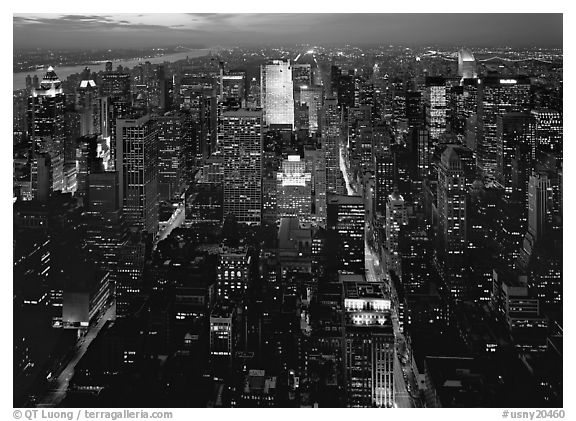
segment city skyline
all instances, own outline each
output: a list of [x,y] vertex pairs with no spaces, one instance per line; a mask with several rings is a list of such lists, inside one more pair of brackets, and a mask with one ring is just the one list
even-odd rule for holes
[[[563,212],[564,204],[563,49],[538,44],[556,38],[550,15],[477,15],[474,25],[464,15],[195,14],[191,15],[18,15],[13,27],[34,39],[44,32],[50,48],[13,49],[13,221],[13,406],[29,408],[213,407],[250,408],[502,408],[502,417],[518,418],[520,408],[545,408],[547,417],[564,418],[564,354]],[[405,41],[431,37],[429,31],[439,25],[437,39],[451,38],[450,45],[405,47],[380,38],[387,31]],[[172,34],[204,34],[212,47],[198,51],[178,45]],[[537,40],[525,37],[526,46],[511,46],[527,27],[537,28]],[[248,46],[259,38],[271,43],[282,36],[282,46]],[[175,43],[159,51],[145,35],[154,33],[156,41]],[[106,49],[103,33],[117,38],[114,48]],[[147,46],[125,48],[136,37]],[[230,45],[215,46],[231,34],[236,34]],[[74,51],[64,36],[85,47]],[[492,47],[495,39],[505,39],[508,46]]]

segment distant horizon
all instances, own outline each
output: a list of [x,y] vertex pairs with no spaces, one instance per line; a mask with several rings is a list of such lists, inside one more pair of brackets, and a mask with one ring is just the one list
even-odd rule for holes
[[467,13],[461,14],[441,13],[429,14],[393,13],[331,13],[324,14],[266,13],[260,14],[238,13],[166,14],[13,14],[13,50],[45,48],[68,50],[81,49],[111,49],[166,48],[180,44],[200,46],[223,45],[229,47],[258,47],[301,44],[331,46],[347,44],[361,46],[395,45],[418,46],[443,46],[464,45],[472,48],[481,46],[523,48],[535,47],[550,48],[563,48],[563,14],[527,14]]

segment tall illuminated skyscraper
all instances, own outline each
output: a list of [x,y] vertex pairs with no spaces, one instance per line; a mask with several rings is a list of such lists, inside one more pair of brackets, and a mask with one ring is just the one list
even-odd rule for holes
[[391,316],[391,303],[380,284],[359,282],[346,275],[340,275],[343,288],[345,373],[346,403],[347,407],[388,408],[393,407],[395,402],[394,367],[396,354],[395,345],[395,338]]
[[116,143],[117,147],[116,162],[116,168],[119,173],[120,185],[120,197],[122,201],[123,211],[129,226],[136,227],[155,235],[158,230],[158,139],[157,127],[154,121],[148,115],[135,119],[118,119],[116,125]]
[[80,115],[80,136],[85,136],[100,133],[100,123],[99,102],[98,98],[99,94],[95,81],[90,78],[89,69],[86,68],[84,72],[83,77],[79,85],[76,89],[76,110]]
[[294,104],[293,91],[292,68],[289,60],[273,60],[261,66],[261,102],[263,109],[263,116],[264,124],[268,126],[273,125],[289,125],[292,129],[294,126]]
[[29,135],[32,142],[32,153],[47,153],[50,161],[50,168],[49,166],[51,184],[49,188],[53,191],[61,191],[64,187],[64,144],[65,138],[64,127],[65,95],[62,87],[62,83],[54,71],[53,67],[49,67],[38,88],[33,88],[28,101],[28,125]]
[[262,111],[256,110],[239,109],[231,111],[224,111],[218,119],[218,142],[223,160],[224,167],[223,172],[224,198],[223,213],[225,218],[228,214],[233,214],[239,223],[244,223],[252,225],[260,225],[261,221],[262,141]]
[[458,51],[458,75],[464,79],[469,79],[477,77],[476,65],[476,61],[471,51],[467,49],[463,48]]

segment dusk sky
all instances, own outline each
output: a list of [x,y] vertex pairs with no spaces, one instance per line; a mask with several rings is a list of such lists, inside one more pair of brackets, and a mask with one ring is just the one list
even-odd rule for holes
[[219,45],[224,47],[245,45],[306,43],[313,44],[436,44],[476,46],[484,45],[537,46],[562,46],[562,14],[338,14],[249,14],[227,13],[181,14],[14,14],[13,22],[14,48],[112,48],[166,46],[179,44],[211,47]]

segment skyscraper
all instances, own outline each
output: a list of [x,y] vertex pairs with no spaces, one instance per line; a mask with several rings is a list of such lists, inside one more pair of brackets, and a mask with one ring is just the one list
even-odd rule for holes
[[365,266],[365,246],[364,242],[365,216],[364,201],[363,197],[357,196],[332,195],[328,197],[327,216],[327,227],[338,234],[339,242],[339,269],[344,273],[354,273],[363,274]]
[[509,113],[502,116],[497,116],[497,154],[496,181],[503,187],[506,194],[511,195],[513,191],[513,170],[512,166],[516,153],[518,147],[524,148],[530,152],[528,165],[536,159],[536,145],[534,120],[529,114],[521,113]]
[[293,91],[292,68],[289,60],[273,60],[261,66],[261,102],[263,109],[263,123],[268,126],[275,125],[280,125],[294,127],[294,104]]
[[298,104],[306,104],[308,107],[308,113],[309,129],[311,133],[316,133],[319,128],[319,115],[322,105],[323,88],[320,86],[316,86],[302,85],[304,86],[299,86],[296,92],[297,97],[296,100]]
[[233,214],[238,222],[253,225],[260,225],[261,221],[262,137],[262,112],[258,110],[239,109],[234,111],[224,111],[218,120],[218,142],[224,165],[224,218],[229,214]]
[[399,275],[400,268],[399,249],[399,235],[401,227],[408,224],[408,217],[404,199],[398,192],[394,192],[388,196],[386,207],[386,246],[390,254],[391,265],[391,269],[396,271]]
[[325,153],[323,149],[317,149],[313,150],[305,149],[304,151],[306,167],[306,171],[311,173],[313,204],[313,218],[318,225],[325,226],[326,224],[327,201],[326,188],[326,176]]
[[531,115],[533,116],[535,121],[536,139],[537,145],[539,148],[553,151],[562,152],[563,141],[563,121],[562,114],[558,111],[547,109],[536,109],[531,111]]
[[327,193],[338,194],[342,192],[342,177],[339,165],[340,141],[341,131],[340,124],[341,120],[339,107],[336,99],[328,97],[325,101],[322,114],[322,140],[326,158],[326,165]]
[[123,211],[129,226],[139,228],[155,235],[158,230],[158,133],[155,122],[148,115],[135,119],[118,119],[116,130],[116,169],[119,173],[120,183],[120,197],[122,201]]
[[88,69],[85,69],[82,80],[76,90],[76,110],[80,115],[80,136],[84,136],[101,133],[100,124],[100,116],[99,109],[100,101],[98,100],[99,94],[95,81],[90,78]]
[[450,291],[455,299],[462,299],[465,290],[463,268],[467,237],[466,226],[466,173],[464,163],[459,154],[459,150],[465,148],[449,145],[442,154],[438,172],[438,184],[437,205],[439,222],[439,246],[437,252],[442,276]]
[[386,211],[386,203],[388,196],[392,193],[394,186],[394,160],[390,152],[382,152],[374,155],[375,167],[375,211],[383,216]]
[[463,79],[477,78],[476,61],[471,51],[467,49],[463,48],[458,51],[458,75]]
[[352,279],[345,275],[340,275],[343,291],[345,373],[346,403],[348,407],[370,407],[389,408],[395,404],[394,367],[396,354],[394,333],[391,316],[391,302],[386,296],[381,285],[359,281]]
[[154,117],[158,131],[158,191],[160,200],[170,200],[180,193],[185,183],[185,163],[186,119],[184,114],[177,112],[174,112]]
[[447,121],[446,112],[447,107],[446,102],[446,80],[442,77],[426,77],[425,99],[426,121],[426,127],[430,134],[430,138],[433,142],[437,142],[440,137],[446,130],[446,125]]
[[530,79],[523,77],[509,78],[505,79],[494,75],[490,75],[480,79],[478,98],[478,113],[477,122],[478,126],[477,149],[477,165],[483,176],[490,181],[496,177],[498,149],[497,126],[497,117],[512,112],[526,112],[530,105]]
[[28,102],[28,125],[29,135],[32,142],[32,153],[47,153],[50,159],[50,165],[49,169],[51,182],[50,191],[61,191],[64,187],[64,148],[65,136],[64,129],[65,97],[62,87],[62,83],[56,74],[53,67],[49,67],[38,88],[33,88]]

